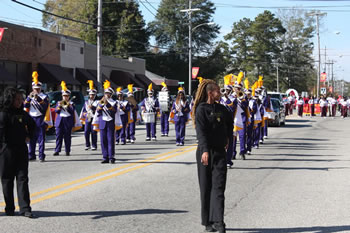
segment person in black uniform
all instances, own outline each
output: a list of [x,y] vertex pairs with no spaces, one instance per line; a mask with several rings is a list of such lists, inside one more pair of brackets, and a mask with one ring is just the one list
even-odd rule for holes
[[4,198],[6,203],[5,212],[7,216],[15,216],[14,189],[14,179],[16,178],[17,191],[18,195],[18,201],[20,209],[20,214],[26,217],[32,218],[33,216],[30,205],[30,197],[28,183],[28,148],[26,144],[34,135],[35,129],[35,123],[28,113],[23,110],[23,103],[24,101],[22,93],[17,89],[13,88],[9,88],[4,91],[2,98],[0,100],[0,174]]
[[226,186],[227,169],[226,162],[226,151],[228,147],[229,136],[233,131],[233,122],[232,117],[226,108],[218,102],[221,96],[219,86],[212,80],[203,80],[198,89],[193,108],[193,121],[195,125],[197,135],[198,143],[196,154],[200,190],[201,202],[201,212],[202,224],[207,232],[211,232],[218,231],[222,233],[226,232],[224,220],[224,206],[225,198],[224,194]]

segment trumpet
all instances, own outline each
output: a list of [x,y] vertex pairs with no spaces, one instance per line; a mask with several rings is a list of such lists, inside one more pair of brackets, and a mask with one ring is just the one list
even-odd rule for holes
[[35,99],[36,100],[38,96],[38,93],[37,93],[33,91],[33,92],[30,93],[30,97],[31,99]]
[[107,104],[107,101],[104,96],[100,101],[99,103],[103,106]]

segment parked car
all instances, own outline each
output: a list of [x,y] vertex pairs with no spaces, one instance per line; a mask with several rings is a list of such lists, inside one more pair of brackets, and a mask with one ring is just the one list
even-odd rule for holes
[[285,125],[286,118],[285,115],[285,110],[284,106],[281,101],[277,98],[271,98],[271,103],[273,108],[273,112],[268,112],[269,118],[269,122],[268,120],[269,126],[278,126]]
[[[62,100],[62,92],[60,91],[54,91],[52,92],[48,92],[47,94],[49,98],[50,104],[50,109],[53,122],[53,124],[54,124],[56,117],[55,108],[57,103]],[[71,98],[73,103],[75,104],[76,110],[78,114],[79,115],[84,105],[85,101],[83,94],[79,91],[71,91]],[[48,133],[53,135],[55,130],[53,126],[49,131]]]

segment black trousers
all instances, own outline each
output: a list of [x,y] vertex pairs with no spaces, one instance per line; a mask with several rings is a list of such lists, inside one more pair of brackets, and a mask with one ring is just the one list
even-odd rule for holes
[[215,222],[224,222],[224,212],[225,198],[224,194],[226,186],[227,172],[227,168],[226,153],[224,148],[220,149],[210,149],[209,154],[209,161],[207,166],[205,166],[201,163],[201,159],[202,153],[198,147],[196,154],[197,162],[198,174],[200,190],[201,206],[201,224],[206,226]]
[[31,211],[30,202],[29,186],[28,185],[29,181],[28,174],[28,151],[26,145],[22,146],[18,146],[15,148],[10,148],[5,146],[2,152],[0,150],[0,173],[3,192],[4,197],[6,205],[5,212],[11,212],[15,210],[14,197],[14,181],[16,178],[17,193],[18,201],[20,209],[20,213],[23,213],[27,211]]

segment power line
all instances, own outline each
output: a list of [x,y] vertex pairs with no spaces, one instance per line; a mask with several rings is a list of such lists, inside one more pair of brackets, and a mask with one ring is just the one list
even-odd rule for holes
[[142,1],[136,0],[143,5],[147,10],[148,11],[154,16],[156,17],[156,15],[145,5]]

